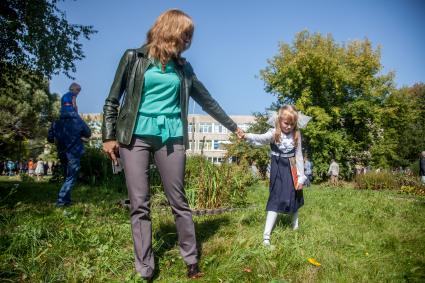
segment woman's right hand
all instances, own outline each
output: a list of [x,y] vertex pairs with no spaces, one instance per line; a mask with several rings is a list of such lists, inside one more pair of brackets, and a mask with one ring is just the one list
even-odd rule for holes
[[119,156],[119,145],[117,141],[113,140],[108,140],[110,141],[105,141],[103,144],[103,150],[113,162],[115,164],[113,165],[118,165],[118,161],[117,159]]

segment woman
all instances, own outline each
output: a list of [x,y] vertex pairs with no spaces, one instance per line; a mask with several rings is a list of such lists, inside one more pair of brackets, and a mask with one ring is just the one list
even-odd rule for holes
[[37,177],[37,179],[39,182],[44,174],[44,164],[42,159],[41,158],[37,161],[36,166],[35,173]]
[[[152,251],[152,238],[149,200],[150,196],[148,175],[149,155],[152,153],[161,177],[165,192],[175,218],[181,254],[187,266],[189,278],[196,278],[202,275],[199,270],[194,225],[184,190],[185,150],[188,146],[188,101],[191,96],[206,112],[231,131],[241,136],[242,132],[212,97],[195,75],[191,66],[180,54],[190,47],[194,30],[194,26],[190,17],[181,11],[173,9],[161,14],[148,32],[145,45],[138,49],[126,51],[120,61],[109,95],[105,102],[102,128],[103,148],[116,165],[118,156],[122,158],[130,202],[130,212],[132,228],[136,269],[144,279],[151,280],[154,270],[154,259]],[[124,93],[126,93],[119,111],[120,100]]]

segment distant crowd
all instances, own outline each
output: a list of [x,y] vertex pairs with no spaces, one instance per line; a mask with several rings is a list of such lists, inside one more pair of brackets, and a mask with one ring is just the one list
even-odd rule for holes
[[28,159],[30,160],[16,161],[9,160],[0,162],[0,176],[14,176],[18,175],[23,174],[27,175],[31,177],[37,177],[38,180],[40,180],[45,176],[51,175],[55,171],[57,166],[59,166],[57,162],[52,162],[44,161],[41,159]]

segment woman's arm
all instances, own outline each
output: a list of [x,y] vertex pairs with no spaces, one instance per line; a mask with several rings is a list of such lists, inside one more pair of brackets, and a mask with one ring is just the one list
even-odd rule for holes
[[296,152],[295,156],[296,158],[296,162],[298,181],[298,187],[295,189],[302,189],[302,187],[307,178],[304,173],[304,165],[302,151],[302,146],[301,135],[299,132],[298,137],[298,144],[296,147]]
[[199,81],[194,73],[192,68],[190,64],[186,62],[187,66],[186,67],[188,72],[192,79],[192,86],[191,90],[190,95],[202,108],[206,112],[225,127],[233,132],[237,132],[237,125],[225,112],[217,102],[211,95],[204,85]]
[[135,51],[129,48],[124,54],[121,59],[119,64],[108,96],[105,101],[103,109],[102,138],[103,141],[110,140],[115,140],[116,128],[116,122],[118,114],[118,109],[120,104],[120,100],[126,86],[127,74],[127,66],[131,60]]

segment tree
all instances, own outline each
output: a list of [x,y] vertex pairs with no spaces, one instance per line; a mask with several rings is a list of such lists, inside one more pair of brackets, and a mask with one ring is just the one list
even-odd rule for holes
[[[44,143],[36,140],[41,138],[45,139],[47,128],[58,112],[59,106],[58,97],[49,92],[48,79],[61,71],[70,78],[70,72],[76,72],[74,61],[84,58],[80,41],[81,37],[88,39],[95,32],[91,26],[87,26],[70,24],[65,18],[65,14],[56,7],[58,0],[2,0],[0,4],[0,98],[0,135],[0,157],[12,156],[19,158],[24,145]],[[27,141],[32,138],[31,144]],[[43,148],[42,144],[36,147]]]
[[384,106],[382,110],[382,128],[379,142],[374,145],[371,150],[375,163],[382,167],[389,165],[393,167],[405,167],[417,162],[419,153],[425,149],[425,84],[421,83],[410,87],[404,87],[394,92],[385,99]]
[[34,74],[22,70],[18,74],[17,70],[12,73],[6,72],[2,74],[3,82],[0,86],[0,103],[3,107],[0,110],[0,157],[19,158],[19,152],[24,150],[23,145],[28,144],[25,140],[41,138],[44,140],[47,135],[47,128],[50,122],[58,116],[60,104],[58,95],[50,94],[47,81]]
[[79,43],[81,37],[89,39],[91,34],[96,32],[92,26],[77,25],[68,23],[63,12],[56,7],[57,0],[1,0],[0,5],[0,40],[1,46],[0,53],[1,69],[8,69],[18,66],[25,69],[49,78],[54,74],[58,74],[61,71],[71,78],[70,73],[76,71],[74,61],[81,60],[84,56],[81,43]]
[[268,61],[268,66],[260,73],[265,83],[265,90],[276,96],[280,103],[292,103],[305,114],[314,117],[303,132],[305,143],[309,149],[314,165],[314,171],[316,178],[321,179],[325,178],[329,162],[333,157],[340,162],[343,174],[348,174],[349,163],[359,163],[368,164],[372,161],[370,152],[370,148],[378,141],[381,127],[381,109],[387,96],[391,94],[394,89],[393,74],[380,74],[382,67],[380,61],[380,49],[374,49],[370,40],[354,41],[344,45],[337,44],[330,35],[325,37],[320,34],[311,34],[307,31],[302,31],[296,35],[294,42],[290,45],[285,43],[280,44],[279,53]]

